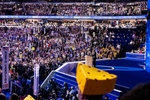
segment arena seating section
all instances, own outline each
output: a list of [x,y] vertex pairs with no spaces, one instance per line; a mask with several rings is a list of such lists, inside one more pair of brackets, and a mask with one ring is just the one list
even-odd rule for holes
[[140,32],[145,30],[147,28],[144,26],[140,26],[142,27],[138,27],[134,29],[108,29],[108,34],[110,32],[114,32],[115,33],[114,36],[115,34],[114,38],[111,38],[109,42],[108,38],[106,38],[106,42],[107,41],[110,43],[115,44],[113,45],[120,44],[125,47],[126,47],[126,51],[131,51],[132,47],[129,45],[131,44],[129,44],[132,39],[133,32],[141,34],[140,33]]
[[[70,21],[65,23],[64,19],[58,21],[57,19],[54,25],[53,21],[45,20],[38,23],[34,22],[29,22],[23,19],[22,22],[18,20],[16,22],[16,26],[14,26],[14,30],[19,27],[23,28],[20,33],[27,31],[28,27],[32,26],[36,23],[34,28],[29,29],[31,31],[27,37],[29,40],[22,36],[18,36],[21,42],[28,41],[33,41],[37,40],[37,46],[42,45],[40,48],[42,50],[35,50],[35,47],[31,48],[33,52],[36,51],[35,56],[37,52],[40,52],[45,49],[46,50],[43,54],[39,54],[45,65],[49,67],[48,63],[50,62],[50,68],[52,65],[56,67],[50,69],[50,73],[47,77],[48,71],[45,76],[43,75],[46,80],[40,80],[40,84],[42,89],[46,90],[49,80],[54,79],[58,83],[64,87],[64,83],[67,83],[70,89],[73,85],[76,88],[78,88],[76,77],[76,71],[78,63],[80,62],[84,63],[84,61],[79,61],[85,58],[78,56],[78,62],[66,62],[68,61],[72,61],[73,57],[76,53],[80,53],[80,52],[84,48],[85,52],[90,54],[94,53],[89,50],[86,51],[86,49],[89,49],[90,43],[93,45],[91,41],[89,43],[85,40],[85,35],[92,40],[96,39],[94,36],[90,35],[91,34],[89,30],[93,28],[92,32],[95,31],[96,35],[101,32],[105,33],[104,32],[103,28],[107,30],[106,34],[109,36],[107,38],[104,33],[98,36],[100,37],[101,35],[104,36],[104,42],[103,47],[95,46],[98,52],[97,54],[100,54],[101,58],[97,59],[96,64],[96,68],[107,71],[109,73],[117,75],[117,81],[114,89],[109,93],[105,95],[112,99],[110,100],[115,100],[131,89],[139,83],[144,83],[149,81],[150,74],[145,71],[145,58],[144,54],[133,56],[129,53],[126,54],[126,58],[117,58],[119,57],[124,57],[124,55],[122,56],[121,53],[130,52],[134,49],[137,49],[141,43],[137,41],[138,47],[134,48],[130,43],[133,39],[133,34],[136,33],[138,39],[142,31],[145,34],[146,27],[144,25],[138,26],[139,25],[134,25],[128,28],[128,24],[129,23],[125,24],[126,28],[120,27],[122,25],[118,23],[118,28],[116,24],[114,28],[112,24],[111,27],[108,27],[110,23],[114,22],[98,23],[99,20],[92,19],[91,23],[94,25],[89,25],[85,33],[83,29],[81,29],[82,25],[76,25],[76,23],[79,24],[78,19],[75,18],[72,27]],[[97,16],[95,17],[104,16],[123,16],[132,15],[130,16],[139,15],[145,15],[145,10],[147,6],[146,2],[141,3],[137,3],[133,4],[137,10],[139,6],[143,6],[139,11],[133,10],[129,13],[122,11],[119,6],[115,5],[118,7],[118,14],[115,9],[108,8],[111,11],[104,12],[109,4],[109,3],[105,4],[101,3],[102,4],[82,4],[78,5],[74,4],[67,5],[57,4],[43,4],[21,3],[0,4],[1,10],[0,15],[23,15],[27,16],[32,15],[40,17],[41,16],[50,16],[55,17],[56,15],[58,20],[59,16],[63,17],[64,16],[66,17],[71,16],[77,16],[76,18],[80,16]],[[67,60],[61,61],[56,60],[60,57],[55,57],[53,50],[48,51],[49,48],[53,47],[54,51],[58,48],[55,42],[55,34],[57,38],[62,38],[61,42],[65,44],[58,44],[61,45],[58,51],[63,48],[65,53],[63,58]],[[1,24],[2,31],[4,34],[7,29],[3,24],[10,24],[14,21],[3,21]],[[13,83],[14,87],[18,87],[22,91],[21,83],[18,82],[19,79]],[[52,57],[54,61],[49,60],[49,62],[47,62],[42,59],[43,55],[48,57]],[[75,40],[79,42],[74,43],[76,47],[71,44],[70,48],[69,46],[70,40]],[[96,24],[103,26],[101,28],[99,25],[99,29],[97,33],[94,29]],[[128,4],[119,4],[130,10],[131,10]],[[8,97],[10,96],[9,91],[5,91],[5,95]],[[109,57],[109,55],[114,55],[113,52],[117,52],[115,57]],[[87,47],[80,49],[82,46],[82,41],[84,46],[88,44]],[[105,45],[114,49],[109,51],[108,49]],[[69,26],[64,26],[66,29],[61,27],[63,27],[63,22]],[[21,24],[26,22],[30,26],[23,25]],[[115,36],[111,37],[110,33],[113,32]],[[53,38],[52,42],[48,43],[50,38]],[[12,36],[8,37],[16,39],[16,36]],[[118,50],[117,45],[120,44],[120,48],[122,48]],[[72,53],[72,52],[77,51],[79,45],[79,52]],[[106,54],[106,56],[102,55],[100,50],[102,50],[102,53]],[[45,39],[47,42],[40,41]],[[113,8],[114,4],[111,4],[111,7]],[[35,35],[35,38],[33,34],[37,34],[37,38]],[[66,48],[68,49],[67,53],[65,52]],[[67,35],[62,34],[64,31]],[[75,33],[75,32],[78,32],[77,37]],[[10,28],[8,29],[11,34]],[[25,31],[22,31],[24,27]],[[19,34],[19,29],[17,29],[17,30]],[[75,39],[79,37],[83,38]],[[102,38],[96,38],[99,40]],[[70,53],[69,49],[72,49]],[[105,50],[106,49],[108,50],[106,53]],[[60,53],[62,57],[63,53]],[[114,23],[116,23],[115,18]],[[87,22],[86,24],[91,24]],[[31,40],[34,38],[36,40]],[[66,42],[68,43],[66,46]],[[33,78],[29,81],[33,80]],[[4,27],[6,28],[5,31]],[[35,60],[37,59],[32,58]],[[62,8],[63,9],[57,9]],[[121,21],[118,22],[121,23]],[[56,0],[59,1],[61,0]],[[120,9],[120,14],[119,12]],[[125,23],[127,22],[122,22]],[[106,28],[105,26],[106,23]],[[132,9],[132,5],[131,6]],[[145,25],[145,21],[144,22]]]

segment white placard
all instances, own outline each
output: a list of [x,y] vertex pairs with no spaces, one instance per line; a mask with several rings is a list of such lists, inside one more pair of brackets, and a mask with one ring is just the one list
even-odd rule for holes
[[34,95],[38,95],[39,89],[39,70],[40,66],[37,64],[35,64],[34,67]]
[[93,60],[92,56],[90,56],[86,55],[85,58],[85,64],[89,66],[93,66]]

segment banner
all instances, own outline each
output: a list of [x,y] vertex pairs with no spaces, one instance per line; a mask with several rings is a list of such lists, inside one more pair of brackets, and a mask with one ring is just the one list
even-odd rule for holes
[[8,89],[9,89],[9,47],[8,46],[4,46],[2,50],[2,58],[3,56],[2,61],[2,88],[3,90]]
[[101,20],[111,20],[115,19],[113,20],[118,19],[146,19],[146,17],[147,15],[132,16],[31,16],[27,15],[29,16],[25,15],[27,16],[21,15],[22,16],[14,15],[1,15],[0,18],[3,19],[10,19],[8,18],[13,19],[75,19],[90,20],[98,19]]
[[40,68],[38,64],[35,64],[34,67],[34,94],[35,96],[38,95],[39,89],[39,68]]

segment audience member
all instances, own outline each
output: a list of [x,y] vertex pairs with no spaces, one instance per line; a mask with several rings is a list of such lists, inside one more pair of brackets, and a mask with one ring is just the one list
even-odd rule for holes
[[20,100],[18,95],[14,93],[13,93],[10,98],[10,100]]
[[135,87],[130,91],[121,97],[119,100],[150,100],[149,91],[150,93],[150,83],[145,83],[147,84],[140,84]]
[[2,93],[0,93],[0,99],[2,100],[6,100],[6,96]]

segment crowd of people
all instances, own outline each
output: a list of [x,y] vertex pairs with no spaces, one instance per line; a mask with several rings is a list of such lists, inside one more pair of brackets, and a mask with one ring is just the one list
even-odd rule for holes
[[78,100],[78,88],[73,86],[71,87],[69,87],[67,83],[65,83],[62,85],[54,81],[56,80],[52,79],[49,81],[48,87],[47,85],[47,90],[46,93],[44,93],[41,94],[42,98],[44,94],[45,95],[45,97],[47,92],[47,96],[49,96],[46,98],[52,99],[56,99],[63,98],[65,100]]
[[[2,27],[0,31],[1,33],[1,43],[1,47],[7,43],[10,47],[10,57],[14,57],[10,59],[11,63],[18,61],[24,62],[26,64],[32,64],[36,61],[38,61],[45,64],[46,63],[51,62],[53,66],[59,66],[64,62],[68,61],[72,61],[83,60],[85,55],[87,54],[91,55],[91,47],[90,49],[91,43],[92,45],[91,40],[93,40],[97,42],[93,44],[99,44],[95,47],[98,54],[100,52],[100,48],[104,47],[104,46],[105,40],[104,42],[105,37],[103,33],[106,31],[106,27],[102,27],[102,28],[98,26],[98,29],[93,29],[93,27],[92,23],[88,23],[89,25],[85,28],[81,28],[80,22],[68,22],[64,23],[56,22],[50,22],[44,26],[38,27],[33,27],[31,29],[30,24],[31,26],[34,24],[31,22],[26,25],[30,25],[29,26],[12,27],[8,25],[10,27]],[[107,46],[111,48],[116,48],[109,44],[105,44]],[[105,59],[109,56],[104,56]],[[54,62],[58,62],[54,64],[53,65]],[[91,33],[93,34],[88,34]]]
[[[96,58],[99,59],[109,58],[110,59],[116,59],[120,52],[121,48],[121,44],[118,44],[117,46],[105,41],[108,36],[107,35],[109,28],[113,29],[118,28],[137,28],[136,23],[140,23],[144,25],[145,20],[130,20],[132,21],[123,20],[113,21],[115,20],[105,21],[78,21],[80,20],[73,21],[61,20],[63,21],[58,20],[54,21],[48,20],[47,21],[43,20],[30,19],[24,20],[13,20],[7,19],[9,20],[0,20],[0,48],[5,45],[8,45],[10,48],[10,57],[9,61],[10,63],[11,79],[14,84],[12,88],[12,93],[15,93],[23,98],[27,94],[33,95],[33,87],[32,89],[33,83],[33,68],[35,63],[40,63],[40,80],[45,79],[52,69],[53,71],[60,66],[65,62],[80,61],[85,59],[85,55],[93,55],[94,52],[96,52]],[[58,97],[57,95],[62,93],[57,92],[57,88],[61,89],[59,84],[58,87],[54,86],[53,90],[49,87],[48,91],[54,91],[53,94],[47,94],[48,98],[53,98]],[[68,95],[67,98],[72,98],[76,98],[76,95]],[[63,90],[62,91],[69,94],[71,91],[71,89],[67,90]],[[42,97],[44,97],[44,90],[41,90]],[[0,51],[0,55],[2,55],[2,48]],[[64,95],[59,95],[59,97],[64,97]],[[76,89],[75,87],[72,89]],[[21,86],[22,88],[18,87]],[[77,100],[73,99],[71,100]]]
[[[52,15],[54,12],[54,15],[65,16],[82,16],[80,15],[89,16],[105,16],[109,15],[107,16],[122,15],[141,15],[143,11],[146,11],[146,2],[138,2],[129,4],[121,3],[105,3],[89,4],[58,4],[54,5],[54,10],[52,10]],[[62,10],[59,10],[60,9]]]
[[[50,79],[50,89],[48,90],[53,91],[49,94],[46,94],[48,98],[49,99],[43,99],[41,94],[35,99],[38,100],[94,100],[92,99],[97,100],[112,100],[110,99],[106,96],[102,96],[88,97],[87,99],[87,96],[83,95],[80,96],[80,90],[78,94],[78,91],[73,87],[72,86],[69,90],[66,82],[64,85],[65,86],[60,86],[59,84],[52,80],[52,82]],[[150,90],[150,83],[145,83],[147,84],[140,84],[136,86],[131,90],[129,91],[125,94],[124,95],[117,99],[115,100],[142,100],[140,99],[145,100],[149,100],[150,98],[149,94]],[[24,96],[23,98],[19,98],[19,96],[15,93],[14,93],[10,96],[9,100],[24,100]],[[1,100],[7,100],[6,96],[2,93],[1,94],[1,89],[0,91],[0,96]],[[58,98],[56,97],[58,94],[60,98]],[[45,95],[43,91],[42,93]],[[58,93],[62,93],[62,95],[60,94]],[[78,95],[78,99],[77,97]],[[31,100],[31,97],[30,98]]]
[[[141,19],[135,20],[137,19],[129,20],[97,20],[99,21],[91,20],[87,21],[89,20],[82,21],[78,20],[69,20],[71,21],[63,20],[58,21],[56,20],[57,21],[53,20],[55,21],[49,20],[35,20],[37,19],[32,20],[28,19],[24,20],[10,19],[4,19],[6,20],[0,19],[0,27],[17,27],[21,28],[22,26],[22,28],[27,27],[34,27],[39,28],[43,26],[48,27],[54,26],[58,26],[58,23],[57,22],[63,23],[62,26],[64,26],[68,25],[68,26],[72,25],[71,22],[78,22],[79,27],[80,26],[84,26],[85,28],[89,28],[95,25],[96,27],[96,25],[103,28],[120,29],[133,29],[138,27],[139,26],[146,26],[146,19]],[[95,24],[93,24],[89,23],[91,22]]]
[[146,49],[144,48],[146,47],[141,47],[140,49],[140,47],[136,50],[132,50],[132,54],[133,53],[145,54]]
[[145,45],[144,47],[140,47],[140,44],[145,44],[146,39],[146,35],[145,31],[141,30],[139,33],[133,32],[132,39],[130,42],[130,45],[134,46],[133,47],[132,51],[136,51],[140,53],[145,53]]
[[1,15],[44,15],[61,16],[106,16],[123,15],[137,15],[146,14],[147,8],[147,2],[143,2],[125,3],[95,3],[97,4],[89,3],[80,3],[76,4],[70,3],[14,3],[14,2],[12,3],[5,4],[1,3],[0,5],[0,9]]
[[[13,95],[15,94],[16,95],[18,96],[16,97],[20,98],[20,100],[24,100],[27,96],[27,94],[32,96],[32,97],[37,99],[35,100],[80,100],[80,98],[84,99],[85,100],[90,100],[86,98],[90,98],[88,97],[90,96],[82,95],[80,92],[78,88],[79,87],[73,86],[69,86],[66,82],[63,84],[61,84],[55,81],[55,79],[49,79],[51,80],[47,81],[48,83],[46,87],[46,90],[42,89],[41,88],[37,97],[34,95],[33,94],[33,88],[28,87],[30,88],[30,92],[29,92],[25,94],[20,96],[21,95],[17,95],[19,93],[15,92],[12,92],[12,96]],[[111,100],[108,96],[104,95],[102,96],[100,95],[101,100]]]
[[[40,82],[46,78],[51,71],[56,69],[64,63],[67,62],[78,61],[85,60],[85,55],[94,55],[96,52],[96,59],[105,59],[103,58],[111,59],[115,59],[119,57],[122,49],[122,44],[115,45],[109,42],[109,39],[116,38],[115,32],[107,30],[112,29],[135,29],[139,26],[145,26],[146,21],[145,19],[135,20],[108,20],[98,21],[92,20],[88,21],[72,20],[53,20],[29,19],[25,19],[21,20],[17,19],[0,19],[0,58],[0,64],[2,64],[2,47],[5,45],[9,46],[10,50],[9,59],[10,75],[10,79],[12,83],[11,90],[12,96],[9,98],[12,100],[22,100],[29,94],[34,97],[33,90],[33,76],[34,72],[33,69],[35,63],[39,63],[40,67]],[[56,16],[106,16],[129,15],[139,15],[146,14],[145,11],[147,11],[147,2],[143,1],[142,2],[124,3],[66,3],[49,3],[45,2],[41,3],[33,3],[11,2],[0,2],[0,15],[33,15]],[[62,100],[78,100],[79,95],[77,87],[69,87],[67,83],[61,84],[57,83],[54,79],[50,79],[46,90],[40,89],[39,94],[37,100],[41,100],[44,98],[50,100],[54,100],[58,99]],[[128,44],[139,47],[139,43],[145,42],[145,31],[141,31],[137,33],[133,31],[132,37],[132,41]],[[2,86],[2,68],[0,65],[0,90]],[[0,93],[0,99],[5,100],[6,98],[4,94]],[[105,95],[102,100],[110,100]],[[144,50],[144,46],[143,48],[140,52]],[[83,1],[79,0],[77,1]]]

